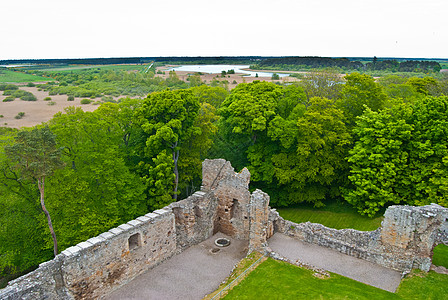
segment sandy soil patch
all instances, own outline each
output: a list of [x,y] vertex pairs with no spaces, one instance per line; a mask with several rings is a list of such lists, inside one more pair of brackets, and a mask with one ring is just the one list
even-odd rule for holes
[[[2,102],[6,98],[1,91],[0,94],[0,115],[4,115],[0,120],[0,126],[13,127],[11,128],[31,127],[46,122],[51,119],[53,115],[64,110],[64,108],[71,106],[80,107],[85,111],[93,111],[99,106],[91,104],[100,99],[91,99],[94,101],[90,104],[81,104],[80,102],[82,98],[77,98],[73,101],[67,101],[67,95],[59,95],[49,96],[48,92],[42,91],[38,91],[38,87],[32,87],[20,86],[20,89],[33,93],[38,100],[36,101],[25,101],[18,99],[11,102]],[[15,119],[15,116],[20,112],[25,112],[23,119]],[[51,97],[50,101],[44,101],[44,97]],[[55,102],[55,105],[47,105],[51,101]]]

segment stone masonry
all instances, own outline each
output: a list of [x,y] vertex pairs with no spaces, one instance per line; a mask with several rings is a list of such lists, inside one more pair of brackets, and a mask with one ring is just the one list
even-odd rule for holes
[[249,251],[269,252],[267,240],[276,232],[280,232],[300,240],[326,247],[397,270],[404,271],[416,268],[428,271],[431,263],[432,251],[435,245],[448,242],[448,209],[434,204],[422,207],[392,206],[387,209],[381,228],[370,232],[363,232],[351,229],[337,230],[309,222],[298,224],[282,219],[275,210],[269,208],[269,195],[259,190],[249,193],[250,172],[246,169],[236,174],[229,162],[221,159],[203,161],[203,184],[201,190],[187,198],[126,223],[63,251],[52,260],[41,264],[38,269],[10,282],[6,288],[0,290],[0,299],[96,299],[125,284],[137,276],[190,247],[205,240],[218,231],[237,239],[249,241]]
[[338,230],[326,227],[322,225],[309,222],[298,224],[285,220],[279,216],[275,210],[271,210],[271,216],[273,220],[276,232],[280,232],[303,241],[333,249],[348,255],[367,260],[385,267],[404,272],[417,268],[428,272],[431,265],[433,247],[441,243],[447,244],[447,227],[448,209],[435,204],[422,207],[402,206],[391,206],[386,210],[385,217],[380,228],[374,231],[366,232],[349,229]]

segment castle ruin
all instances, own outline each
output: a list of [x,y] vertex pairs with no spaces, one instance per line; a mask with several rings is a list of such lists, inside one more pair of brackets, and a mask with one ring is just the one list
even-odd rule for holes
[[87,299],[96,298],[109,293],[141,274],[190,247],[207,239],[217,232],[223,233],[235,239],[245,240],[249,243],[248,252],[257,251],[269,253],[268,239],[277,231],[293,238],[336,250],[345,254],[366,260],[382,266],[403,272],[416,268],[428,271],[431,264],[433,247],[441,243],[448,244],[448,209],[435,204],[421,207],[403,206],[391,206],[387,210],[381,227],[374,231],[364,232],[351,229],[336,230],[322,225],[309,222],[298,224],[283,219],[275,210],[269,207],[269,195],[259,190],[249,193],[250,172],[246,169],[236,174],[229,162],[221,159],[203,161],[203,183],[200,191],[187,198],[145,215],[71,247],[63,251],[52,260],[41,264],[36,270],[10,282],[6,288],[0,290],[0,299]]

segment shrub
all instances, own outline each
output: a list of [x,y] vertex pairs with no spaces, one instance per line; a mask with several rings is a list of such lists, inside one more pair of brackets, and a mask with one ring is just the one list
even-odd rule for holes
[[53,101],[49,101],[47,104],[47,105],[52,106],[56,104],[57,103]]
[[0,89],[1,91],[12,90],[18,90],[18,87],[16,85],[12,84],[0,84]]
[[28,101],[36,101],[37,99],[32,93],[26,92],[26,94],[23,94],[20,98],[21,100]]
[[69,95],[67,99],[67,101],[74,101],[74,96],[73,95]]
[[79,102],[82,104],[90,104],[92,101],[93,100],[87,99],[83,99]]
[[0,114],[0,118],[3,118],[5,116],[1,115]]
[[51,99],[51,97],[46,97],[42,100],[46,101],[50,101]]
[[20,112],[13,118],[18,119],[22,119],[24,117],[25,113],[26,112]]
[[27,87],[35,87],[35,84],[31,82],[29,82],[28,84],[27,82]]
[[10,96],[6,97],[4,100],[3,98],[3,102],[10,102],[15,100],[15,97],[13,96]]

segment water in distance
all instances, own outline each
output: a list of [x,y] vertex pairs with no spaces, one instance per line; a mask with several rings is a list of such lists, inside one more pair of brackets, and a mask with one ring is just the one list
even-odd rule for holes
[[[256,73],[260,77],[271,77],[275,73],[269,72],[257,72],[245,70],[243,69],[247,69],[251,66],[247,65],[181,65],[183,66],[175,67],[168,70],[171,71],[177,71],[198,72],[214,74],[219,74],[223,71],[233,70],[237,73],[245,74],[245,76],[256,77]],[[290,75],[283,73],[278,73],[279,77],[285,77]]]

